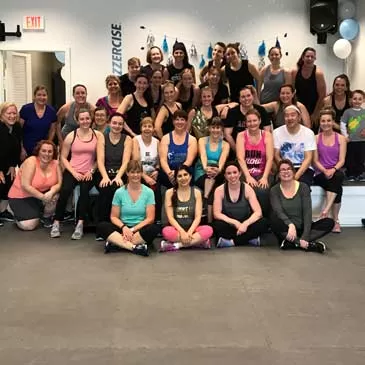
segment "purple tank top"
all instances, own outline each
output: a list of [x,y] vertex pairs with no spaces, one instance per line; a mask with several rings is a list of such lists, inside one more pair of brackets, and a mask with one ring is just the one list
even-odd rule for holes
[[323,167],[327,169],[332,168],[336,165],[339,160],[340,148],[338,133],[335,133],[335,141],[333,145],[331,146],[327,146],[323,144],[322,133],[320,133],[318,139],[318,145],[317,145],[319,161],[323,166]]

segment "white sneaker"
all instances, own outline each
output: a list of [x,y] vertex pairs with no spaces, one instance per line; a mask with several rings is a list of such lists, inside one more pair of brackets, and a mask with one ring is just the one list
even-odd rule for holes
[[61,236],[60,229],[60,225],[58,223],[54,223],[52,226],[50,234],[51,239],[52,238],[57,238]]

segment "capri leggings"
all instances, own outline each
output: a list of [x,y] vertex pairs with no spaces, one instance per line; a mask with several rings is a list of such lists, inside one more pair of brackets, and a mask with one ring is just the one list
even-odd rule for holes
[[[179,233],[175,227],[171,226],[167,226],[163,228],[162,232],[163,238],[171,242],[177,242],[179,239]],[[207,225],[201,225],[203,226],[198,226],[195,231],[195,232],[199,234],[203,242],[207,240],[213,235],[213,228]]]

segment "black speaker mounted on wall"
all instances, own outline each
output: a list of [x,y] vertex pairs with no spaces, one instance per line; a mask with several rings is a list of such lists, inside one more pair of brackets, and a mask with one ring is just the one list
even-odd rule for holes
[[327,33],[333,34],[337,32],[338,26],[338,0],[310,0],[310,30],[312,34],[317,34],[317,44],[325,44],[327,40]]

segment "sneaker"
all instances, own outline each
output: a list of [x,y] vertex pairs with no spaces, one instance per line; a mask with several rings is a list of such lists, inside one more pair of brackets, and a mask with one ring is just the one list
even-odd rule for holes
[[135,246],[132,251],[134,254],[143,256],[147,257],[148,255],[149,257],[148,248],[146,244],[138,244],[140,245],[135,245]]
[[4,226],[4,224],[1,220],[0,223],[0,227]]
[[6,210],[1,213],[0,214],[0,220],[10,222],[14,222],[15,219],[14,218],[13,214]]
[[341,233],[341,227],[339,223],[340,222],[335,222],[335,224],[332,230],[333,233]]
[[53,220],[52,217],[42,217],[40,220],[44,228],[51,228],[53,224]]
[[159,252],[166,252],[175,251],[179,250],[178,244],[163,240],[162,240],[160,244],[160,247]]
[[66,211],[64,215],[64,217],[62,221],[64,222],[73,221],[75,220],[75,212],[73,211],[70,212]]
[[261,245],[260,238],[261,237],[256,237],[258,238],[254,238],[248,241],[248,244],[254,246],[259,246]]
[[95,241],[101,242],[99,241],[104,241],[104,238],[99,235],[98,234],[95,238]]
[[112,245],[109,241],[105,241],[104,250],[104,254],[106,254],[110,253]]
[[322,253],[325,251],[326,251],[326,245],[321,241],[312,241],[314,242],[309,242],[309,244],[307,250],[307,251],[311,252],[315,252]]
[[61,236],[60,229],[60,225],[57,223],[53,223],[52,228],[50,233],[50,237],[53,238],[57,238]]
[[209,249],[211,248],[211,244],[210,239],[207,240],[198,245],[195,245],[194,248],[205,249]]
[[296,247],[296,246],[294,242],[289,241],[285,239],[281,242],[280,249],[284,250],[291,249],[297,248]]
[[233,247],[235,246],[233,240],[231,239],[227,239],[220,237],[218,240],[216,247],[219,248],[224,248]]
[[83,236],[83,225],[81,224],[79,225],[77,225],[71,237],[72,240],[80,240]]
[[359,176],[358,176],[357,180],[360,182],[365,182],[365,173],[363,173]]
[[348,182],[355,182],[356,181],[356,177],[354,176],[348,176],[347,179]]

